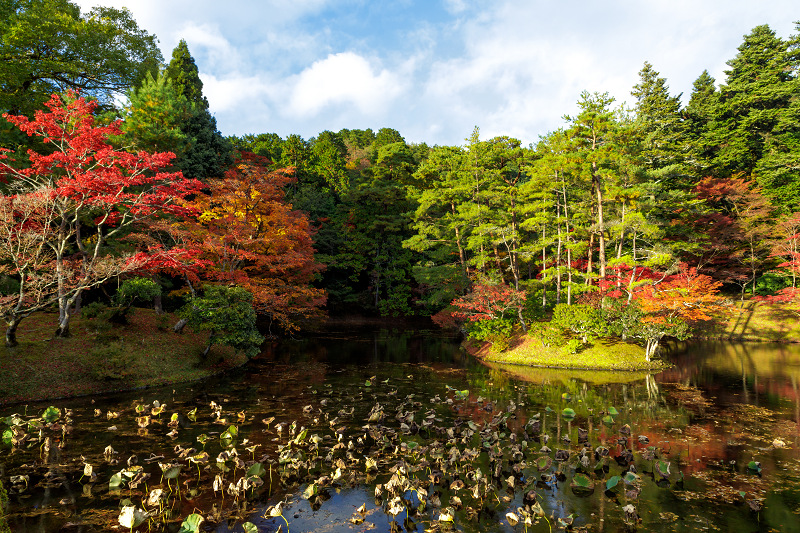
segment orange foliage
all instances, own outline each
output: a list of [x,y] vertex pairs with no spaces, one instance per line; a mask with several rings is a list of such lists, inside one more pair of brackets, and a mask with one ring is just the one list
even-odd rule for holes
[[725,309],[721,302],[717,292],[723,283],[714,280],[709,276],[697,273],[697,269],[682,263],[678,273],[668,277],[659,283],[645,286],[642,291],[637,293],[635,298],[645,315],[642,320],[655,324],[661,324],[677,318],[689,323],[708,320],[712,320],[712,315]]
[[223,179],[209,180],[208,187],[210,193],[197,195],[187,206],[197,210],[198,217],[186,224],[187,237],[202,250],[202,256],[214,265],[205,271],[204,277],[217,281],[235,283],[245,288],[253,294],[256,311],[269,317],[286,330],[297,329],[296,320],[321,316],[326,299],[324,291],[310,286],[313,279],[324,267],[314,261],[311,226],[305,213],[294,210],[285,200],[284,187],[295,179],[288,170],[271,171],[266,170],[266,161],[255,154],[242,153],[241,157]]

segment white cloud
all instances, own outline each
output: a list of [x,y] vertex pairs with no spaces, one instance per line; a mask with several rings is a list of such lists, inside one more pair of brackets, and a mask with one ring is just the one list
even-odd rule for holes
[[478,2],[474,0],[406,0],[392,4],[400,18],[389,17],[372,3],[361,0],[241,0],[234,3],[212,0],[76,0],[85,9],[94,3],[130,8],[140,27],[159,36],[166,59],[180,38],[186,39],[199,67],[211,108],[216,113],[220,130],[227,134],[264,131],[312,136],[326,129],[393,126],[411,141],[459,145],[477,124],[484,136],[510,134],[527,143],[564,124],[561,115],[574,113],[581,90],[608,92],[620,103],[633,101],[630,92],[646,59],[666,78],[673,94],[683,92],[686,103],[694,80],[705,68],[722,83],[726,61],[734,57],[743,35],[757,25],[767,23],[784,39],[795,32],[792,22],[796,0],[704,0],[579,2],[574,0],[557,3],[547,0]]
[[294,81],[294,87],[290,98],[288,111],[301,117],[307,117],[317,114],[328,106],[344,105],[353,106],[363,114],[378,114],[389,110],[392,102],[402,91],[403,84],[399,77],[387,70],[376,72],[367,60],[363,57],[351,52],[331,54],[326,58],[316,62],[298,75]]

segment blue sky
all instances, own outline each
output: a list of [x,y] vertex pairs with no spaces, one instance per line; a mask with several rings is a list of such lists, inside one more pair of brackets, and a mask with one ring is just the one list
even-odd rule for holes
[[76,0],[84,11],[97,4],[130,9],[141,28],[157,35],[166,60],[179,39],[184,38],[197,62],[211,110],[223,135],[271,132],[284,136],[295,132],[309,139],[324,130],[392,127],[411,142],[460,146],[477,125],[483,138],[508,134],[527,144],[564,124],[562,115],[574,113],[581,90],[608,92],[620,103],[632,103],[630,91],[645,60],[666,77],[672,93],[688,98],[693,82],[705,68],[721,83],[724,79],[725,62],[734,57],[744,35],[757,25],[768,24],[783,39],[795,33],[794,20],[800,19],[795,0],[670,0],[545,1],[401,0]]

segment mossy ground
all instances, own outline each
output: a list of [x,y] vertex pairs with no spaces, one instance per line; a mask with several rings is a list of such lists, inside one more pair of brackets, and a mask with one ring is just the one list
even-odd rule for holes
[[540,339],[531,336],[519,336],[512,341],[506,351],[497,351],[488,343],[479,344],[472,342],[466,347],[469,351],[487,362],[545,367],[602,370],[629,371],[658,369],[669,365],[660,360],[646,361],[643,347],[613,339],[595,339],[591,345],[583,347],[573,354],[564,346],[544,346]]
[[171,326],[179,319],[172,314],[158,315],[149,309],[136,309],[126,325],[112,325],[97,319],[74,318],[71,324],[71,336],[63,339],[54,337],[56,316],[52,314],[38,314],[25,319],[20,325],[17,336],[20,344],[13,348],[0,347],[0,405],[155,386],[200,379],[242,364],[246,361],[245,356],[235,354],[227,347],[214,346],[206,358],[201,360],[201,354],[207,342],[208,334],[187,329],[181,334],[173,333]]

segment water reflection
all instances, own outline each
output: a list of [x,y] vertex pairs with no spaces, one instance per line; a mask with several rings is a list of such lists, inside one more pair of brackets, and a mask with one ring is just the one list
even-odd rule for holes
[[[376,484],[390,481],[387,472],[365,477],[363,467],[314,504],[301,496],[312,480],[299,477],[280,483],[279,456],[289,437],[275,427],[294,422],[313,433],[339,435],[342,442],[357,441],[376,402],[387,412],[382,426],[416,425],[416,432],[401,435],[387,450],[411,441],[427,447],[446,443],[445,456],[455,447],[480,450],[475,463],[485,477],[495,468],[489,457],[495,435],[506,457],[524,441],[525,473],[517,480],[526,490],[508,490],[509,462],[490,483],[495,492],[475,521],[462,508],[456,512],[456,531],[522,531],[522,525],[511,526],[504,515],[524,505],[523,492],[534,489],[548,518],[527,529],[534,532],[556,530],[558,518],[573,517],[575,530],[614,531],[637,528],[641,531],[795,531],[800,523],[800,450],[797,383],[800,350],[787,346],[699,344],[672,352],[674,367],[657,375],[577,372],[543,369],[486,367],[466,356],[454,338],[427,331],[382,327],[355,329],[275,344],[268,353],[240,372],[206,383],[90,399],[75,399],[58,406],[72,409],[72,432],[64,437],[65,447],[54,446],[44,453],[42,444],[0,453],[0,472],[7,487],[10,476],[30,475],[30,490],[12,489],[9,523],[13,531],[104,531],[115,525],[121,497],[142,498],[141,489],[110,491],[108,480],[132,454],[144,465],[151,454],[174,457],[176,445],[199,447],[197,437],[211,434],[212,440],[202,447],[215,456],[220,452],[219,435],[231,424],[259,450],[251,456],[269,466],[271,480],[234,520],[220,520],[215,531],[240,531],[243,520],[251,520],[263,531],[275,531],[283,520],[260,516],[279,499],[286,499],[291,531],[348,530],[354,508],[366,503],[364,530],[393,531],[398,524],[373,497]],[[199,471],[181,478],[188,492],[182,496],[174,520],[161,529],[176,530],[178,518],[200,508],[206,516],[214,515],[215,493],[198,482]],[[166,413],[144,429],[137,426],[133,407],[156,400],[168,405]],[[406,531],[441,529],[432,499],[428,511],[405,519]],[[605,492],[606,482],[629,471],[632,464],[642,479],[634,496],[629,485]],[[175,440],[167,436],[169,413],[187,413],[197,407],[198,420],[182,424]],[[569,488],[576,473],[585,470],[598,487],[591,496],[581,496]],[[453,473],[445,471],[449,483],[429,487],[444,507],[456,493],[471,505],[467,495],[449,488]],[[432,415],[436,426],[458,428],[453,436],[419,428]],[[85,460],[96,465],[97,483],[81,479]],[[622,509],[633,504],[641,522],[626,525]],[[40,413],[47,405],[34,405],[5,411]],[[117,465],[102,452],[111,443],[119,454]],[[546,469],[538,469],[536,460],[546,455],[556,460]],[[407,461],[430,461],[425,479],[437,461],[423,455]],[[471,425],[485,433],[460,433]],[[764,507],[754,512],[747,501]],[[757,460],[759,471],[747,467]],[[669,470],[665,480],[658,468]],[[215,417],[212,403],[221,407]]]

